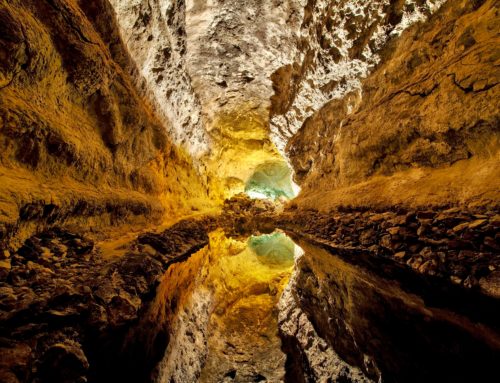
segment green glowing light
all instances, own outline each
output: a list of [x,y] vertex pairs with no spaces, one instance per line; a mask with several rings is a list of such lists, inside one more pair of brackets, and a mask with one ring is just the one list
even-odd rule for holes
[[293,184],[291,171],[286,163],[287,162],[271,161],[270,162],[266,162],[258,166],[255,171],[246,184],[245,191],[251,198],[263,198],[276,199],[280,197],[284,197],[288,199],[294,198],[297,194],[296,185]]
[[248,241],[248,247],[258,256],[259,261],[269,266],[280,266],[280,267],[293,265],[295,253],[296,253],[296,244],[287,236],[279,231],[268,235],[251,236]]

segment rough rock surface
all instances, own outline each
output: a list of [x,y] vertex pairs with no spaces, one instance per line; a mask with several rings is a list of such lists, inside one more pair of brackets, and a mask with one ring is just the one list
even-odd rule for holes
[[106,1],[93,2],[66,0],[44,1],[16,1],[0,2],[0,169],[0,240],[8,241],[11,233],[25,240],[35,230],[57,223],[73,223],[100,227],[122,221],[144,221],[145,216],[159,220],[166,209],[173,213],[188,210],[193,199],[205,199],[206,191],[189,158],[173,146],[166,132],[167,121],[160,122],[134,88],[130,74],[134,68],[121,42],[111,7]]
[[56,229],[29,238],[19,250],[1,262],[9,266],[0,268],[0,380],[8,382],[61,382],[112,381],[117,380],[134,382],[148,380],[152,369],[161,358],[168,343],[168,324],[164,317],[170,313],[170,307],[155,317],[146,315],[153,305],[157,287],[164,273],[173,263],[182,261],[208,243],[207,232],[214,221],[183,221],[159,234],[151,234],[140,237],[124,256],[117,259],[105,260],[92,242],[76,234]]
[[294,31],[296,35],[295,49],[289,64],[281,67],[271,75],[275,92],[271,100],[270,126],[274,142],[284,151],[286,143],[302,126],[306,119],[333,99],[340,99],[353,92],[359,93],[362,81],[381,60],[381,51],[385,45],[414,23],[425,20],[443,4],[444,0],[415,0],[395,1],[377,0],[373,1],[345,0],[326,1],[322,0],[308,0],[301,13],[302,21],[299,28]]
[[378,212],[364,211],[340,211],[334,214],[325,214],[314,211],[303,211],[283,214],[279,224],[297,233],[330,246],[340,252],[352,251],[386,259],[390,259],[411,269],[418,273],[437,277],[467,288],[480,289],[485,294],[500,299],[500,291],[498,285],[500,274],[500,216],[492,212],[483,213],[453,208],[447,210],[407,211],[403,210]]
[[109,0],[116,13],[121,33],[135,63],[139,69],[140,76],[136,77],[136,84],[143,94],[147,95],[159,115],[172,123],[168,128],[175,143],[183,145],[193,156],[198,157],[209,150],[209,139],[203,126],[201,115],[201,104],[193,89],[187,68],[186,8],[185,1],[135,1]]
[[[498,68],[499,5],[496,0],[271,0],[94,0],[0,0],[0,380],[7,382],[246,382],[250,381],[295,382],[395,382],[492,381],[500,354],[500,268]],[[277,226],[295,234],[305,253],[293,261],[294,245],[265,246],[264,256],[248,249],[247,235],[273,232]],[[117,223],[140,225],[142,233],[134,240],[116,239],[122,245],[116,255],[92,240],[106,234],[99,231]],[[223,211],[217,218],[190,219],[152,233],[146,228],[220,203]],[[290,163],[303,190],[296,202],[252,200],[242,191],[267,192],[275,197],[294,196],[295,186],[288,180]]]
[[[444,381],[467,382],[472,380],[487,381],[495,378],[495,361],[500,355],[499,315],[497,309],[499,300],[486,297],[477,291],[464,291],[463,287],[451,286],[450,282],[441,283],[429,277],[418,277],[411,271],[381,259],[375,260],[352,251],[341,252],[328,246],[313,246],[309,242],[298,240],[305,253],[297,260],[294,274],[280,304],[284,309],[280,322],[280,330],[288,356],[288,363],[291,381],[313,382],[325,380],[363,382],[368,380],[390,382],[440,382]],[[294,378],[304,376],[303,380]]]
[[456,0],[448,2],[426,22],[413,25],[381,52],[382,60],[373,73],[363,83],[361,92],[349,92],[343,99],[331,101],[305,121],[299,132],[288,143],[287,149],[299,182],[303,188],[301,203],[325,209],[340,205],[379,207],[400,204],[419,206],[453,203],[462,204],[497,204],[500,190],[499,149],[498,83],[500,75],[498,67],[498,3],[494,1],[465,1]]
[[[177,142],[183,142],[191,153],[198,155],[207,149],[207,132],[221,136],[238,133],[226,130],[249,130],[248,124],[261,131],[260,140],[266,139],[267,110],[272,92],[269,74],[287,60],[289,54],[294,51],[292,29],[300,23],[301,6],[297,1],[287,2],[272,1],[268,3],[249,1],[243,3],[236,1],[194,2],[176,1],[165,3],[158,1],[134,1],[112,0],[127,45],[145,80],[144,86],[154,91],[150,96],[164,113],[179,113],[190,117],[176,119],[181,126],[173,129]],[[224,124],[225,114],[229,114],[226,118],[236,117],[237,128]]]
[[[368,3],[361,1],[244,1],[177,1],[167,2],[139,0],[135,1],[112,0],[124,39],[143,77],[140,84],[160,113],[173,119],[172,133],[177,143],[181,143],[196,158],[206,155],[201,163],[207,166],[210,178],[221,178],[220,193],[227,196],[243,191],[244,184],[252,175],[255,168],[266,161],[280,159],[287,141],[299,128],[306,118],[333,97],[339,97],[359,86],[359,81],[379,60],[378,52],[389,38],[396,35],[416,21],[424,19],[439,8],[442,1],[412,1],[391,2],[383,0]],[[215,181],[211,186],[214,191],[218,187]]]

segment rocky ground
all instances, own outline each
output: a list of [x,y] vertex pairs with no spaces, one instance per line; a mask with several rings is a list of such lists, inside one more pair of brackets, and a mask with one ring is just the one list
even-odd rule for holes
[[374,259],[382,257],[406,265],[417,273],[444,278],[455,284],[470,288],[478,288],[485,294],[500,299],[500,215],[496,212],[484,212],[452,208],[445,210],[410,211],[406,210],[378,212],[349,210],[326,214],[312,210],[286,213],[281,216],[280,225],[309,239],[329,245],[333,250],[354,254],[361,252],[372,255]]
[[[403,287],[437,302],[448,300],[443,307],[453,306],[456,311],[468,316],[471,306],[462,302],[470,292],[486,305],[475,313],[481,319],[500,297],[500,215],[496,212],[452,208],[448,209],[411,211],[403,209],[378,212],[347,209],[328,213],[298,209],[292,204],[284,211],[284,205],[238,195],[226,201],[223,213],[220,217],[181,221],[161,233],[143,233],[125,247],[124,255],[108,258],[89,238],[56,227],[31,237],[16,251],[2,250],[0,255],[0,345],[2,356],[0,364],[0,380],[7,382],[68,382],[103,381],[119,377],[123,381],[147,381],[156,364],[160,361],[169,341],[167,315],[160,315],[160,320],[146,326],[143,318],[156,294],[160,280],[172,263],[181,262],[208,243],[208,233],[221,226],[228,236],[244,239],[250,233],[268,233],[279,227],[297,235],[298,239],[341,257],[348,263],[369,268],[382,277],[399,280]],[[299,314],[310,306],[301,302],[327,302],[328,296],[310,288],[308,266],[299,266],[294,279],[296,286],[288,293],[290,318],[302,318],[300,327],[306,329],[306,318],[314,318],[316,313]],[[302,338],[283,333],[284,346],[292,361]],[[338,354],[327,351],[336,356],[341,376],[344,367]],[[349,374],[365,379],[360,373],[350,369]],[[304,296],[297,303],[291,304],[299,296]],[[350,363],[359,363],[352,355]]]
[[[114,379],[122,373],[130,381],[144,373],[140,362],[151,363],[146,357],[155,358],[154,349],[149,345],[144,345],[144,360],[135,362],[129,369],[126,364],[115,370],[112,366],[127,359],[121,348],[127,333],[133,331],[139,317],[154,297],[156,288],[166,269],[174,262],[184,259],[208,243],[207,231],[211,228],[212,220],[182,221],[160,234],[144,234],[132,243],[124,256],[110,261],[105,261],[93,242],[80,235],[59,229],[50,230],[31,237],[14,253],[3,249],[0,264],[0,352],[2,356],[0,364],[0,382],[70,382],[101,381],[109,377]],[[160,347],[160,354],[165,349]]]

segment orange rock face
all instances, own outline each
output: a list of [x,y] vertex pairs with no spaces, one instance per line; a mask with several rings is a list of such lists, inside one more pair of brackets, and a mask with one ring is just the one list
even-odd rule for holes
[[0,382],[50,383],[99,382],[405,382],[496,382],[500,347],[500,263],[499,26],[498,0],[169,0],[0,0]]
[[287,149],[303,190],[300,202],[309,207],[328,208],[340,205],[366,206],[415,205],[438,205],[452,203],[483,205],[497,204],[500,191],[498,109],[498,84],[500,76],[498,65],[498,7],[494,1],[478,2],[450,1],[426,22],[417,24],[403,33],[400,38],[389,43],[383,52],[381,64],[363,83],[362,92],[353,92],[342,99],[331,101],[306,121],[299,132],[289,141]]
[[121,42],[111,8],[106,1],[93,2],[62,0],[47,2],[18,0],[0,3],[0,58],[0,218],[0,237],[7,237],[15,230],[23,230],[36,224],[73,223],[96,226],[146,217],[158,218],[166,211],[173,214],[191,207],[190,199],[203,198],[206,192],[189,159],[171,144],[163,122],[158,121],[132,85],[134,66]]

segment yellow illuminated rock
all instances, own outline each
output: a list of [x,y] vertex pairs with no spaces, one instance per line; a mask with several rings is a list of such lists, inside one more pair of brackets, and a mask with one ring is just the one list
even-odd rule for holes
[[214,148],[208,162],[208,171],[214,175],[213,179],[212,192],[218,189],[223,199],[247,191],[247,185],[257,171],[262,173],[266,165],[275,173],[279,170],[279,178],[275,184],[275,190],[267,193],[268,199],[282,195],[288,198],[295,196],[296,191],[292,185],[292,172],[290,167],[269,138],[268,115],[267,110],[257,109],[251,104],[242,104],[237,109],[223,112],[216,117],[209,132],[213,140]]
[[[280,232],[241,240],[227,238],[220,229],[210,234],[210,245],[185,262],[171,267],[165,276],[157,301],[157,315],[168,305],[175,301],[171,337],[176,341],[169,346],[160,369],[161,382],[182,377],[187,380],[201,372],[200,382],[212,382],[215,377],[223,377],[237,366],[239,381],[250,380],[260,375],[266,376],[270,381],[279,381],[284,375],[285,356],[280,350],[281,341],[278,336],[277,310],[276,306],[293,268],[295,256],[300,250],[290,239]],[[187,365],[190,361],[197,361],[193,366]],[[203,366],[199,362],[207,358]],[[193,335],[186,336],[186,332]]]
[[[498,0],[209,0],[0,0],[0,381],[29,383],[104,382],[204,383],[295,382],[496,382],[500,357],[500,107],[500,25]],[[303,252],[285,233],[305,243]]]

